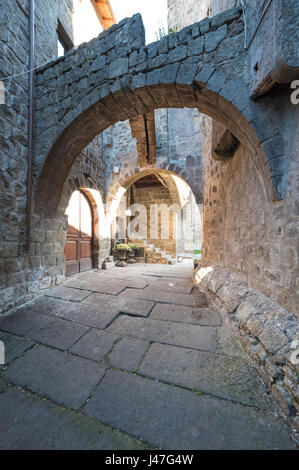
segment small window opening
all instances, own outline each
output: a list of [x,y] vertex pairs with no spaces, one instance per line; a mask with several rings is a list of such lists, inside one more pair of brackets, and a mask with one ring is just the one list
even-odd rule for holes
[[58,57],[64,56],[67,52],[71,50],[74,46],[72,41],[66,32],[59,20],[58,19],[57,36],[57,49]]

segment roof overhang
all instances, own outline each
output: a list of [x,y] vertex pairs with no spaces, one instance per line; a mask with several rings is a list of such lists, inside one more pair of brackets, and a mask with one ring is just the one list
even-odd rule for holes
[[93,6],[101,24],[104,30],[110,28],[113,24],[117,23],[109,0],[91,0],[91,2]]

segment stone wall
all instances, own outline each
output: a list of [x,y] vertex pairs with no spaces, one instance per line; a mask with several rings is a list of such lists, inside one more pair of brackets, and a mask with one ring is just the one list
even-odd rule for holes
[[211,17],[230,8],[234,7],[240,4],[241,0],[185,0],[183,3],[178,0],[168,0],[168,26],[171,31],[178,31],[187,25],[192,24],[205,18],[206,17]]
[[[279,154],[281,142],[285,142],[284,157],[284,183],[287,187],[286,196],[281,202],[270,203],[266,201],[257,173],[250,160],[248,149],[241,148],[230,162],[215,161],[211,156],[213,127],[216,123],[210,118],[203,115],[201,126],[201,151],[204,157],[205,193],[204,220],[204,258],[207,263],[215,263],[226,266],[243,276],[250,286],[259,290],[299,317],[297,297],[298,281],[298,248],[296,240],[298,236],[297,228],[298,224],[298,188],[295,181],[298,176],[298,168],[296,150],[296,122],[298,122],[299,108],[290,104],[289,91],[278,94],[264,99],[264,104],[270,104],[280,110],[283,129],[277,131],[276,144],[268,141],[273,153]],[[200,13],[199,2],[193,0],[187,1],[187,8],[181,9],[181,2],[175,0],[169,2],[170,9],[169,20],[171,27],[174,16],[180,23],[181,27],[202,19],[196,15]],[[228,7],[234,6],[235,2],[222,2],[213,1],[203,4],[210,8],[212,15]],[[260,127],[266,134],[267,124],[260,122]]]
[[[189,179],[196,177],[198,186],[203,190],[203,160],[201,150],[200,115],[196,109],[161,109],[155,110],[156,148],[156,166],[160,167],[163,163],[167,165],[174,165],[182,169],[186,169]],[[120,122],[106,130],[102,133],[103,149],[103,157],[106,163],[105,183],[107,192],[115,176],[114,171],[115,167],[119,169],[121,175],[138,166],[138,155],[136,143],[136,139],[133,138],[129,121]]]
[[113,126],[112,126],[102,133],[103,149],[103,157],[106,163],[105,181],[106,191],[108,191],[114,176],[114,168],[118,168],[120,173],[126,171],[130,168],[136,167],[138,164],[138,155],[136,141],[132,136],[129,120],[124,122],[120,122]]
[[265,200],[261,184],[244,148],[240,148],[234,157],[230,162],[214,161],[211,156],[211,121],[207,120],[204,127],[204,132],[206,136],[205,157],[205,179],[204,232],[204,258],[207,263],[223,264],[241,275],[251,287],[257,289],[289,310],[299,317],[297,306],[298,272],[298,202],[298,194],[295,181],[299,174],[294,145],[295,131],[295,123],[298,122],[299,112],[294,108],[289,110],[294,117],[289,121],[294,133],[291,138],[292,148],[289,153],[293,155],[286,198],[282,202],[270,203]]
[[[65,219],[60,213],[56,220],[44,220],[43,224],[33,230],[31,251],[27,255],[24,251],[26,212],[28,133],[28,74],[5,80],[5,104],[0,104],[0,220],[0,312],[5,311],[37,294],[40,289],[47,287],[59,280],[63,273],[61,267],[64,262],[63,248],[65,235],[67,227]],[[0,78],[18,74],[28,69],[29,63],[29,0],[2,0],[0,15]],[[57,35],[58,19],[71,41],[74,41],[72,25],[73,0],[38,0],[35,4],[36,37],[35,64],[40,65],[57,57]],[[104,175],[102,163],[98,163],[98,156],[92,145],[85,153],[92,167],[99,167],[101,171],[93,169],[93,177],[101,187]],[[76,162],[70,176],[75,182],[86,167],[84,154]],[[33,177],[36,174],[34,160]],[[46,269],[41,267],[47,265]],[[101,28],[99,23],[99,33]]]
[[[174,214],[169,210],[173,204],[169,189],[162,185],[145,188],[133,187],[131,204],[140,204],[144,206],[147,212],[147,222],[146,232],[147,234],[146,239],[157,248],[174,257],[176,256],[176,234],[175,219]],[[158,215],[157,226],[155,225],[155,217],[151,215],[151,206],[154,205],[161,206],[161,213]],[[157,227],[157,236],[151,239],[151,232],[153,233]],[[167,231],[167,224],[169,229]]]
[[296,317],[262,294],[257,290],[250,288],[246,282],[237,274],[220,266],[213,265],[205,268],[201,266],[195,275],[195,280],[201,291],[213,294],[213,301],[216,307],[221,313],[226,321],[241,334],[244,346],[255,363],[261,377],[274,401],[278,406],[278,412],[292,424],[293,436],[298,439],[295,433],[299,431],[299,406],[298,383],[299,376],[298,357],[298,343],[293,339],[299,337],[299,325]]

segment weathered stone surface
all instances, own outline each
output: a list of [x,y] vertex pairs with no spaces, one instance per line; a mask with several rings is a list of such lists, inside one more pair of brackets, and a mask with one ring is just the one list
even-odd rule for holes
[[[22,354],[27,350],[32,347],[34,343],[30,340],[0,331],[0,340],[4,343],[5,347],[5,364],[9,363],[18,357]],[[0,364],[0,369],[2,367]]]
[[256,312],[256,310],[255,306],[251,303],[247,301],[246,301],[242,303],[241,304],[238,308],[237,313],[236,311],[236,316],[241,323],[244,324],[246,323],[249,318],[251,314]]
[[135,277],[137,278],[131,277],[133,278],[128,278],[128,279],[124,281],[126,285],[127,288],[142,289],[143,289],[148,286],[148,281],[144,279]]
[[106,424],[112,425],[137,437],[142,435],[146,441],[158,448],[183,450],[192,449],[212,450],[221,449],[291,449],[292,445],[282,424],[276,419],[252,408],[205,396],[198,396],[194,393],[119,371],[109,371],[101,384],[84,409],[86,414],[95,418]]
[[12,390],[0,395],[1,416],[5,426],[0,427],[0,450],[113,450],[117,449],[128,450],[143,449],[145,446],[129,436],[122,434],[85,417],[59,407],[49,402],[17,390]]
[[101,329],[105,329],[113,320],[117,316],[118,312],[108,308],[103,305],[93,305],[85,303],[78,304],[73,302],[66,301],[59,299],[47,297],[42,297],[30,304],[27,308],[36,312],[48,315],[51,315],[78,323],[87,326]]
[[249,366],[247,362],[240,358],[211,353],[180,348],[158,344],[153,344],[146,356],[139,371],[143,375],[164,381],[174,384],[183,386],[193,390],[198,390],[211,395],[235,401],[241,403],[262,408],[269,408],[269,403],[266,397],[266,390],[260,378],[255,370]]
[[193,286],[187,285],[179,285],[181,284],[177,282],[159,281],[153,281],[155,282],[150,282],[150,287],[154,288],[159,291],[168,292],[178,293],[185,294],[191,294],[191,292],[193,288]]
[[89,296],[91,293],[90,291],[86,291],[77,289],[74,289],[69,287],[59,286],[47,292],[46,296],[54,297],[58,298],[75,302],[81,301],[82,300]]
[[134,372],[138,367],[147,349],[149,342],[133,338],[122,338],[119,342],[115,344],[112,351],[109,355],[108,362],[112,367],[116,367],[122,369]]
[[4,389],[5,391],[7,387],[7,383],[3,380],[0,379],[0,393],[4,391]]
[[278,328],[273,325],[271,321],[265,325],[265,327],[263,331],[259,336],[260,341],[261,341],[267,350],[273,353],[275,353],[284,346],[288,343],[288,339],[286,335]]
[[38,394],[49,398],[60,404],[76,409],[83,405],[89,397],[94,387],[99,383],[105,372],[105,368],[93,362],[61,352],[56,350],[48,349],[42,346],[36,346],[24,356],[18,359],[3,373],[3,377],[16,384],[21,385]]
[[191,40],[188,44],[188,51],[189,55],[193,56],[194,55],[198,55],[202,53],[204,48],[204,37],[198,37],[198,38]]
[[126,58],[120,58],[116,60],[109,65],[109,79],[113,79],[125,74],[126,73],[128,72],[128,59]]
[[38,342],[64,350],[66,350],[88,330],[88,327],[76,324],[57,318],[39,314],[30,310],[28,311],[24,309],[7,316],[0,319],[0,329],[4,331],[28,338]]
[[220,42],[226,37],[227,31],[227,25],[225,24],[215,31],[211,31],[205,35],[205,52],[211,52],[215,50]]
[[[117,280],[112,280],[101,276],[98,280],[94,281],[87,280],[75,279],[68,281],[67,285],[72,288],[79,289],[86,292],[89,291],[107,294],[116,295],[123,291],[126,287],[126,284]],[[72,300],[70,297],[66,300]]]
[[[205,268],[200,269],[197,276],[201,283],[201,288],[206,288],[215,293],[215,299],[219,308],[224,312],[235,312],[229,316],[233,323],[234,328],[239,328],[242,332],[242,343],[255,361],[260,375],[270,391],[272,397],[287,419],[293,415],[297,404],[296,389],[297,384],[293,387],[288,383],[287,371],[289,367],[294,368],[290,363],[290,352],[293,339],[298,333],[298,323],[293,315],[283,309],[273,301],[252,289],[242,281],[236,274],[219,267],[209,267],[209,274]],[[218,342],[218,351],[237,357],[243,357],[244,352],[239,339],[230,333],[229,325],[225,324],[218,331],[219,335]],[[232,310],[233,300],[239,292],[240,296],[237,303],[238,307]],[[247,299],[242,302],[242,296]],[[298,425],[295,420],[294,426]]]
[[140,318],[134,318],[126,316],[121,316],[113,322],[113,324],[108,327],[108,331],[113,333],[125,335],[158,342],[208,351],[216,351],[217,344],[217,337],[216,328],[176,323]]
[[89,359],[100,362],[104,357],[111,349],[113,345],[116,341],[118,337],[112,334],[96,330],[90,330],[87,334],[82,337],[73,347],[69,349],[69,352],[85,358]]
[[95,307],[100,308],[102,311],[109,312],[117,313],[121,311],[121,307],[122,303],[120,300],[120,296],[109,295],[107,294],[95,293],[86,298],[81,305],[86,304],[91,305]]
[[124,305],[121,309],[122,313],[127,313],[125,314],[136,316],[147,317],[151,311],[154,305],[155,305],[154,302],[142,300],[127,300],[129,301],[125,301]]
[[215,309],[211,308],[204,308],[196,309],[191,307],[179,306],[171,304],[164,304],[158,303],[154,308],[150,316],[151,319],[162,320],[167,320],[175,322],[179,322],[205,326],[220,326],[222,322],[221,317]]
[[213,28],[217,28],[222,25],[239,17],[240,16],[240,12],[238,7],[235,7],[230,9],[223,12],[219,13],[212,18],[211,21],[211,27]]
[[122,293],[118,297],[121,299],[129,299],[131,298],[136,299],[153,300],[157,302],[169,303],[188,306],[199,307],[206,305],[206,295],[198,293],[194,294],[177,294],[173,292],[165,292],[162,290],[158,290],[149,286],[143,290],[138,290],[128,289]]

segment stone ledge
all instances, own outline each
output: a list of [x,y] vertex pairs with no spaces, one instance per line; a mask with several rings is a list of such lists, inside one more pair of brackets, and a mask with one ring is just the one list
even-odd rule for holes
[[294,353],[294,341],[299,339],[299,322],[298,318],[258,291],[250,288],[246,282],[237,274],[224,267],[213,265],[209,266],[200,266],[194,275],[194,280],[200,289],[213,295],[213,302],[221,313],[225,317],[239,330],[242,340],[249,355],[253,358],[262,379],[269,389],[270,394],[273,400],[278,406],[283,416],[299,431],[299,364],[295,364],[292,360],[292,353]]

